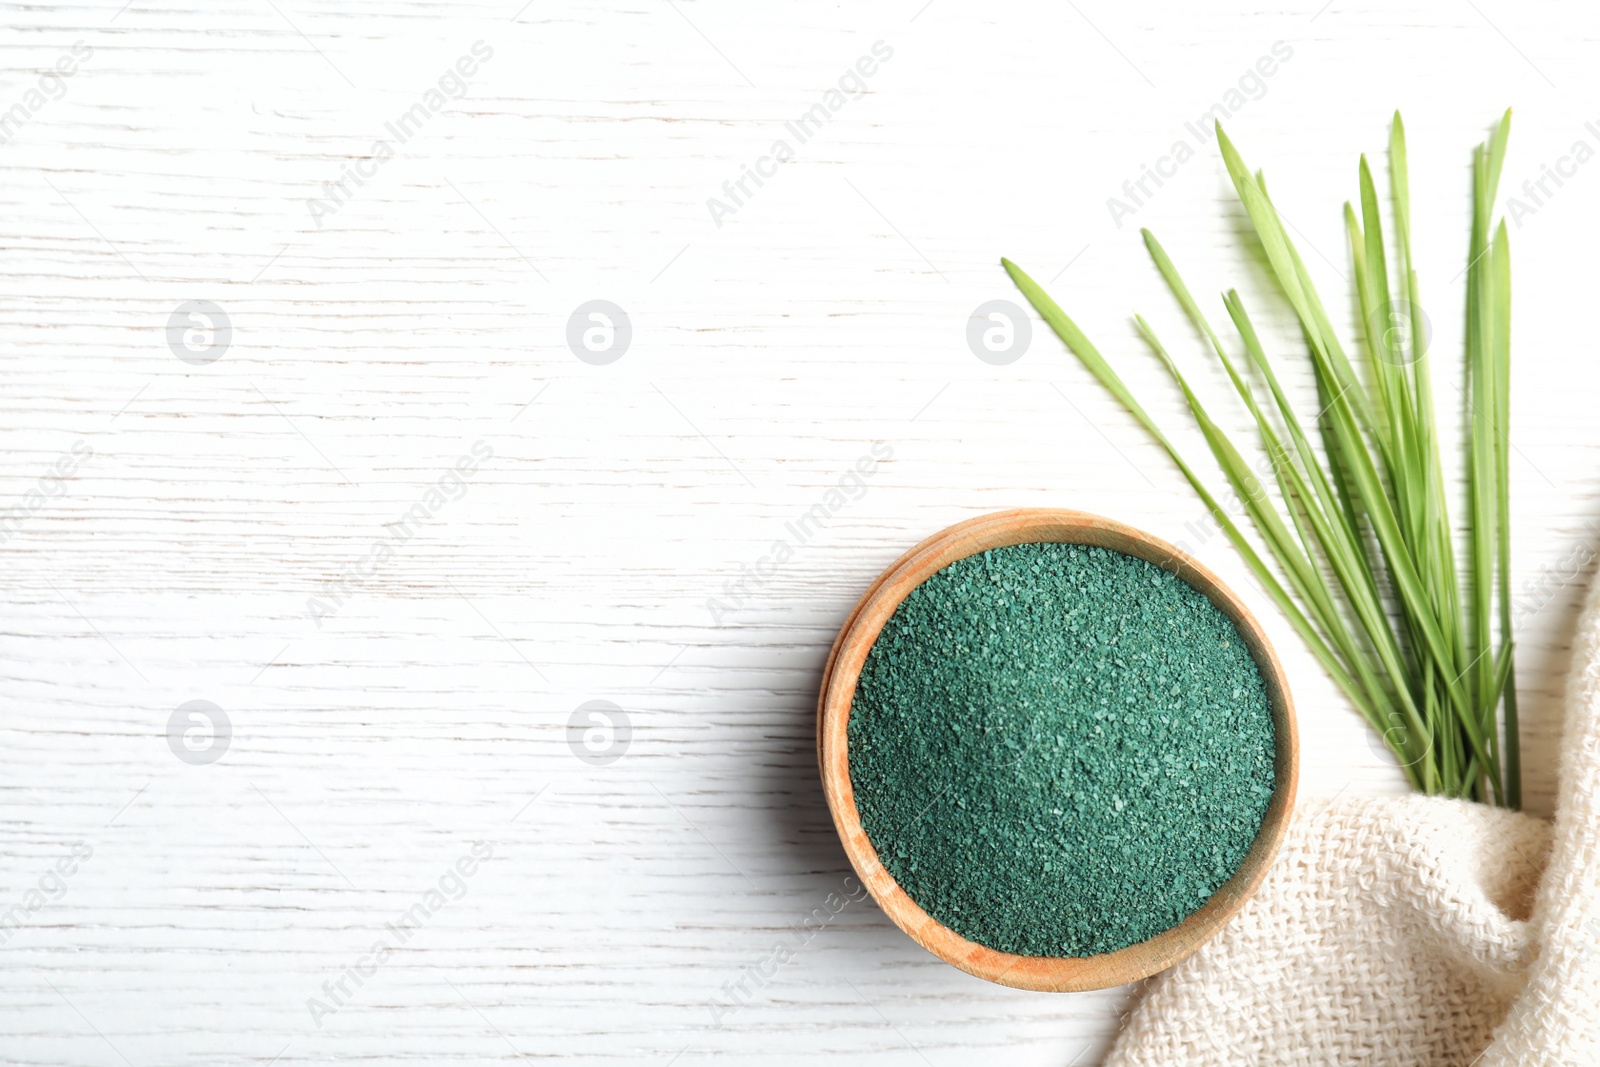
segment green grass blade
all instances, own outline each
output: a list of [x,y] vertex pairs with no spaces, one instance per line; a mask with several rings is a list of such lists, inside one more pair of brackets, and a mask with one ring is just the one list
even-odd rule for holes
[[1509,380],[1511,313],[1511,275],[1509,239],[1503,219],[1496,233],[1492,254],[1492,297],[1494,304],[1495,333],[1492,342],[1491,360],[1496,380],[1495,434],[1498,466],[1496,484],[1497,500],[1500,639],[1505,657],[1505,678],[1496,688],[1503,693],[1504,764],[1507,804],[1515,810],[1521,807],[1521,772],[1519,722],[1515,681],[1511,584],[1509,466]]
[[1267,255],[1275,276],[1301,321],[1316,358],[1336,384],[1335,393],[1348,393],[1362,423],[1373,432],[1379,432],[1371,402],[1334,339],[1314,290],[1308,291],[1308,275],[1271,200],[1245,164],[1219,123],[1216,128],[1219,146],[1232,181]]

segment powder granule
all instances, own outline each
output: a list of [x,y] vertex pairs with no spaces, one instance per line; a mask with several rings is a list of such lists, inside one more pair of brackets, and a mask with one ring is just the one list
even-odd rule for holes
[[959,560],[928,578],[903,600],[870,650],[858,682],[848,725],[851,780],[863,826],[894,880],[932,917],[974,942],[1018,955],[1080,957],[1126,948],[1173,926],[1201,907],[1240,866],[1259,830],[1274,787],[1274,733],[1268,696],[1258,669],[1232,621],[1196,589],[1153,564],[1113,550],[1048,541],[993,549]]

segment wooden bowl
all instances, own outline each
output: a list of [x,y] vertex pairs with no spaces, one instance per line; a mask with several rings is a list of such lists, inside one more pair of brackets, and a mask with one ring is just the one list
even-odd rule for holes
[[[981,516],[949,527],[918,544],[879,576],[856,604],[835,641],[826,666],[819,698],[818,750],[825,795],[837,829],[855,871],[884,912],[919,945],[950,964],[979,977],[1013,987],[1043,991],[1085,991],[1137,981],[1175,964],[1212,937],[1240,908],[1264,878],[1286,831],[1297,787],[1298,747],[1292,701],[1282,668],[1261,627],[1240,599],[1205,567],[1167,543],[1121,523],[1082,512],[1053,509],[1018,509]],[[1234,623],[1254,659],[1269,697],[1275,732],[1275,787],[1259,832],[1238,870],[1197,912],[1151,939],[1113,952],[1083,958],[1021,957],[972,942],[932,918],[899,886],[881,862],[860,821],[849,770],[848,722],[859,673],[880,631],[906,595],[927,578],[958,559],[993,548],[1036,542],[1065,542],[1105,547],[1155,563],[1199,590]]]

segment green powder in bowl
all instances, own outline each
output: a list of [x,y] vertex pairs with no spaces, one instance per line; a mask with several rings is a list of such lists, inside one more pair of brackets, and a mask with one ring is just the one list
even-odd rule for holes
[[1270,701],[1256,664],[1231,620],[1196,589],[1156,565],[1111,549],[1048,541],[991,549],[957,560],[912,589],[884,626],[862,667],[848,721],[850,779],[861,822],[886,870],[925,913],[970,941],[1021,956],[1084,957],[1132,946],[1176,925],[1201,907],[1239,868],[1257,835],[1273,792],[1275,743]]

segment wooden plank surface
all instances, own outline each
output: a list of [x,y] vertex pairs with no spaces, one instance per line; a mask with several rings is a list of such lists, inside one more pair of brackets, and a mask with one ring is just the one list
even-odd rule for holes
[[[1516,260],[1514,523],[1529,796],[1549,810],[1567,637],[1595,549],[1598,368],[1587,323],[1600,176],[1595,101],[1598,14],[1554,3],[1214,5],[899,3],[742,5],[710,0],[589,3],[252,2],[209,7],[106,2],[7,6],[0,46],[0,468],[6,613],[0,640],[0,917],[0,1062],[31,1065],[388,1062],[836,1062],[1089,1064],[1101,1056],[1135,990],[1057,997],[989,986],[923,953],[851,893],[815,773],[813,699],[829,641],[860,589],[907,546],[948,523],[1007,506],[1073,507],[1112,516],[1185,546],[1237,587],[1269,627],[1294,682],[1304,745],[1302,795],[1397,792],[1402,779],[1248,578],[1171,467],[1041,327],[1019,360],[994,366],[968,349],[967,318],[987,300],[1018,300],[997,265],[1011,255],[1078,314],[1164,423],[1181,424],[1179,401],[1138,347],[1128,313],[1149,312],[1231,420],[1235,412],[1143,260],[1136,227],[1156,228],[1199,294],[1239,285],[1287,356],[1293,331],[1236,238],[1241,221],[1202,118],[1218,105],[1251,163],[1265,167],[1327,294],[1349,273],[1338,206],[1353,193],[1357,153],[1381,154],[1389,111],[1403,107],[1411,134],[1418,248],[1438,353],[1458,353],[1469,150],[1507,103],[1518,109],[1505,179]],[[566,340],[573,312],[598,299],[625,310],[632,340],[611,363],[580,359]],[[590,701],[611,701],[629,720],[609,763],[591,761],[568,721]],[[222,710],[227,729],[187,736],[194,700]],[[1146,165],[1172,173],[1131,201]]]

